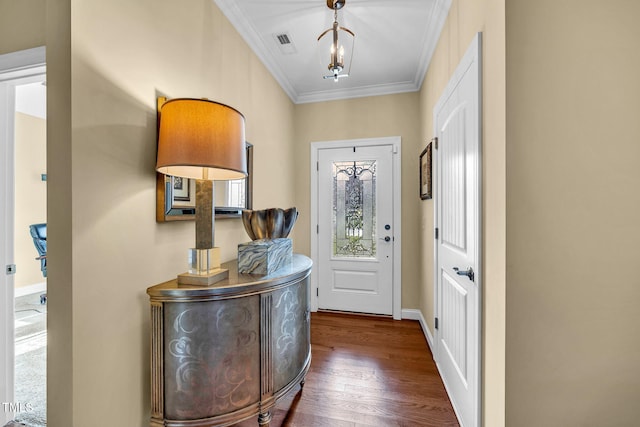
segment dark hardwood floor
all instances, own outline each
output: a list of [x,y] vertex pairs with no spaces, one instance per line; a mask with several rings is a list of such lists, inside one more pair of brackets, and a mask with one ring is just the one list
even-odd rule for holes
[[[432,427],[459,426],[418,321],[395,321],[384,318],[328,313],[312,313],[311,324],[312,362],[304,388],[297,387],[272,410],[272,427],[413,427],[421,426]],[[235,427],[257,427],[256,417],[240,423]]]

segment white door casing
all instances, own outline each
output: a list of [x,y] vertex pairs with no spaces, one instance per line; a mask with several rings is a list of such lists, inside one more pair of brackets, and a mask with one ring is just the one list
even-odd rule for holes
[[[15,87],[19,84],[25,84],[36,80],[45,74],[45,48],[41,47],[7,54],[0,56],[0,269],[0,336],[0,366],[0,403],[14,404],[14,356],[15,352],[14,339],[14,286],[13,275],[6,275],[6,265],[13,264],[14,250],[14,129],[15,107]],[[1,405],[0,410],[0,426],[13,419],[14,413],[9,410],[10,405]]]
[[474,40],[457,68],[434,109],[434,123],[438,147],[435,153],[435,225],[436,229],[435,292],[437,327],[435,333],[435,356],[438,367],[461,425],[465,427],[481,426],[480,407],[481,290],[480,286],[481,186],[480,130],[481,100],[481,33]]
[[[6,266],[14,262],[13,246],[14,184],[13,159],[14,155],[13,144],[14,127],[13,118],[15,91],[14,86],[6,82],[0,82],[0,216],[0,265],[1,269],[0,278],[0,347],[4,350],[0,351],[0,402],[13,402],[14,374],[14,307],[13,303],[14,293],[14,283],[13,276],[6,274]],[[0,425],[7,423],[13,415],[2,406],[0,410]]]
[[[400,163],[400,137],[321,142],[312,143],[311,156],[311,217],[311,255],[315,265],[312,275],[312,288],[316,288],[311,297],[312,310],[323,309],[393,315],[398,320],[401,314],[400,269]],[[350,176],[366,189],[371,187],[372,172],[376,173],[375,196],[372,200],[365,199],[362,203],[362,216],[365,222],[374,212],[376,219],[373,229],[365,227],[355,232],[339,232],[344,215],[334,215],[334,199],[339,207],[349,185],[345,182]],[[359,248],[356,256],[351,253],[353,243]],[[335,187],[341,197],[333,197]],[[338,178],[334,188],[334,172]],[[356,180],[354,173],[360,178]]]

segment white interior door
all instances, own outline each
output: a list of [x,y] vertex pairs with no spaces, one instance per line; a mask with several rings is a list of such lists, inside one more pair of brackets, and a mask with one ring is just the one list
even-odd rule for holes
[[478,35],[457,69],[434,110],[434,122],[437,135],[436,165],[436,225],[437,229],[436,252],[436,359],[440,372],[461,425],[465,427],[474,427],[480,425],[479,349],[480,341],[480,293],[479,289],[480,195],[480,39]]
[[14,283],[13,276],[7,268],[14,263],[14,141],[15,89],[17,85],[34,81],[45,73],[45,48],[36,48],[0,56],[0,266],[1,270],[0,275],[0,404],[0,426],[13,419],[14,397]]
[[317,296],[318,308],[344,311],[393,315],[394,311],[394,236],[398,236],[394,221],[394,144],[366,146],[362,145],[339,148],[324,148],[317,151],[317,231],[318,256],[316,263],[318,274],[318,291]]

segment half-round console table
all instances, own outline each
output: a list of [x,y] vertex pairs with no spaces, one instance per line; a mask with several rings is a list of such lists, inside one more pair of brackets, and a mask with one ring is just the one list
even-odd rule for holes
[[151,304],[151,427],[201,427],[228,426],[258,414],[259,426],[269,426],[271,418],[270,411],[277,401],[298,384],[303,384],[311,362],[308,297],[309,279],[312,263],[310,259],[302,255],[294,254],[290,264],[269,275],[238,274],[235,262],[226,263],[222,266],[229,269],[229,278],[210,286],[179,285],[173,280],[148,288]]

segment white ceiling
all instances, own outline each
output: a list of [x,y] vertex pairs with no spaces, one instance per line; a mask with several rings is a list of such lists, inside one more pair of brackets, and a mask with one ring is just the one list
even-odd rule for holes
[[[319,53],[317,38],[323,31],[331,27],[333,20],[333,11],[327,7],[326,0],[214,0],[218,6],[273,75],[294,103],[302,103],[416,91],[420,88],[449,9],[452,0],[347,0],[345,5],[338,13],[338,23],[356,33],[353,61],[349,77],[337,81],[321,78],[328,73],[329,53]],[[286,33],[293,44],[293,52],[283,52],[275,35]]]

